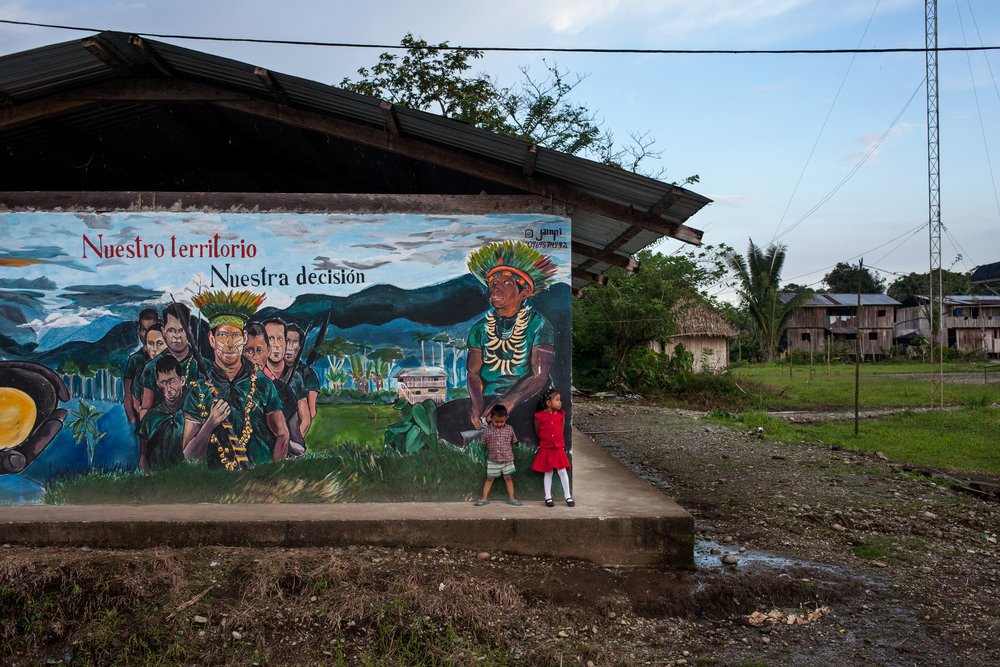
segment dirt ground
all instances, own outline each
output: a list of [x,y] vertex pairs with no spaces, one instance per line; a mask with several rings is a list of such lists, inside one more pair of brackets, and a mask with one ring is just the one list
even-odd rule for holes
[[397,665],[787,665],[1000,665],[997,542],[1000,525],[1000,505],[950,490],[876,458],[804,444],[779,444],[703,422],[697,414],[630,401],[579,399],[574,404],[576,426],[656,486],[695,514],[697,568],[693,571],[604,568],[584,562],[438,549],[247,549],[231,548],[116,550],[1,548],[0,562],[0,664]]

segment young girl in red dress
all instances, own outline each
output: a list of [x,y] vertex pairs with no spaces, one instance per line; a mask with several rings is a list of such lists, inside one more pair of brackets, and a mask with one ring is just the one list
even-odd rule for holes
[[551,489],[554,470],[558,472],[565,496],[565,502],[570,508],[575,505],[570,490],[569,477],[567,471],[571,465],[565,452],[564,431],[565,413],[562,409],[560,393],[554,389],[548,389],[543,393],[540,403],[540,409],[535,415],[535,425],[539,443],[539,449],[531,468],[536,471],[544,473],[543,486],[546,506],[550,507],[554,506]]

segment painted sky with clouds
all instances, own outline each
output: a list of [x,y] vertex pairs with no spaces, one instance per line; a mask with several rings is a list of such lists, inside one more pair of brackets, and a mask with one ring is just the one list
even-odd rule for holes
[[[663,167],[665,180],[680,180],[697,173],[702,181],[692,188],[716,201],[692,219],[690,225],[705,230],[706,243],[725,242],[743,251],[750,237],[762,245],[776,239],[790,246],[784,277],[805,284],[817,282],[834,263],[862,256],[891,280],[894,272],[927,270],[927,167],[923,54],[772,56],[629,55],[490,53],[476,66],[506,85],[518,80],[521,65],[542,73],[545,60],[588,76],[575,91],[576,99],[598,112],[617,136],[649,130],[663,154],[650,168]],[[80,2],[65,0],[0,0],[0,17],[131,31],[394,44],[408,31],[433,42],[475,45],[583,47],[782,49],[924,46],[924,0],[512,0],[502,3],[475,3],[459,0],[418,3],[387,0],[376,5],[336,0],[311,0],[278,4],[264,0]],[[958,271],[1000,259],[1000,197],[997,183],[1000,173],[1000,54],[941,53],[940,78],[942,216],[946,227],[943,264]],[[379,51],[165,40],[333,85],[375,61]],[[1000,45],[1000,4],[994,0],[961,0],[939,3],[939,46]],[[84,33],[0,25],[0,54],[82,37]],[[671,252],[678,244],[668,241],[662,250]]]
[[[375,284],[392,284],[407,290],[441,282],[469,273],[465,262],[472,251],[488,243],[506,239],[542,238],[542,230],[562,230],[561,241],[570,241],[569,221],[559,216],[506,214],[474,216],[414,215],[237,214],[190,212],[87,214],[43,212],[0,213],[0,227],[9,231],[0,255],[5,279],[37,280],[44,277],[57,288],[46,291],[49,317],[31,323],[39,334],[45,329],[81,325],[128,305],[169,302],[171,297],[187,303],[201,289],[226,289],[212,273],[212,265],[224,276],[229,262],[231,274],[285,273],[288,277],[288,286],[246,287],[267,293],[266,305],[285,308],[300,294],[348,295]],[[253,259],[170,258],[172,235],[178,244],[204,244],[218,234],[221,242],[253,244],[256,250]],[[122,243],[134,246],[137,234],[143,243],[164,245],[165,258],[95,257],[92,246],[84,244],[83,236],[99,247]],[[337,285],[299,285],[295,279],[304,265],[307,272],[334,270],[364,274],[364,283]],[[560,266],[554,279],[569,283],[568,249],[546,250]]]

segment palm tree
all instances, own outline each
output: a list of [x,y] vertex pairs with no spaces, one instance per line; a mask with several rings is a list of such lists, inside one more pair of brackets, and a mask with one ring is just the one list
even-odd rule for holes
[[781,336],[793,311],[811,297],[810,290],[799,288],[788,301],[781,300],[779,289],[780,277],[787,250],[785,245],[772,243],[764,250],[751,241],[745,258],[734,252],[726,255],[726,263],[734,272],[739,282],[737,291],[749,313],[753,327],[759,340],[762,354],[766,361],[774,360]]

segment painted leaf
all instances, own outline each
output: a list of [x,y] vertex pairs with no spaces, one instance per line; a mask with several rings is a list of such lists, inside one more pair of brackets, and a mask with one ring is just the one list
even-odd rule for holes
[[426,434],[429,434],[434,432],[431,421],[431,417],[429,416],[427,407],[424,402],[413,406],[412,414],[413,420],[419,427],[422,432]]
[[411,430],[407,433],[405,443],[405,449],[406,453],[413,453],[419,450],[424,444],[421,439],[421,430],[418,428],[411,428]]

